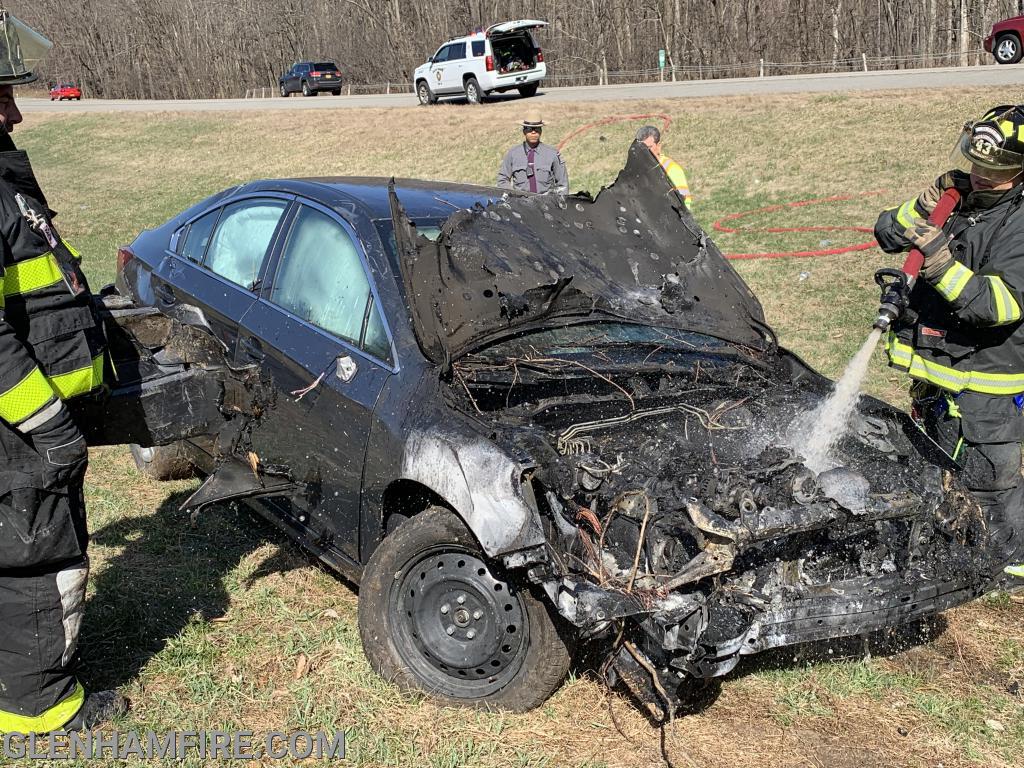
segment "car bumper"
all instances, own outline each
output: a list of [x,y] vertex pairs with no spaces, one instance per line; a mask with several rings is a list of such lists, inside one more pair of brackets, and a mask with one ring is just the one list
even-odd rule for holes
[[994,38],[994,34],[984,38],[983,43],[983,47],[986,52],[992,53],[993,49]]
[[341,88],[343,84],[341,78],[331,80],[321,79],[308,81],[309,85],[312,90],[323,91],[336,90]]

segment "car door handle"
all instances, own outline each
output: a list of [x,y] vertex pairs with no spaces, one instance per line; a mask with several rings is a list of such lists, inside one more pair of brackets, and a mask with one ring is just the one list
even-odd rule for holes
[[337,357],[336,364],[336,375],[338,379],[345,383],[349,383],[355,376],[358,371],[358,367],[352,357],[348,355]]
[[249,359],[255,361],[262,361],[265,356],[261,343],[254,337],[246,337],[241,340],[239,344],[242,354]]

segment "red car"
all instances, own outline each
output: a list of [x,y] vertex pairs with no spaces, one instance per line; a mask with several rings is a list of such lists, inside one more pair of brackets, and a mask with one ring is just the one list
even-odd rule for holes
[[984,40],[983,44],[986,51],[991,52],[999,64],[1011,64],[1020,61],[1022,56],[1022,39],[1024,39],[1024,16],[1018,16],[999,21],[994,24],[989,34]]
[[50,90],[50,100],[81,100],[82,96],[81,88],[71,83],[63,83],[53,86]]

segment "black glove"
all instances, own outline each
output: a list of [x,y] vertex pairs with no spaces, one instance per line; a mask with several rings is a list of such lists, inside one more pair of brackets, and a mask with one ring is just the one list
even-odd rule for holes
[[57,488],[68,485],[71,481],[84,472],[88,459],[87,445],[84,437],[73,420],[68,409],[62,406],[57,414],[27,434],[43,461],[44,478],[48,488]]
[[914,226],[905,230],[904,235],[914,248],[920,250],[924,257],[923,265],[920,273],[922,277],[932,282],[939,280],[945,273],[953,262],[953,258],[949,248],[949,238],[942,229],[923,221],[918,220]]

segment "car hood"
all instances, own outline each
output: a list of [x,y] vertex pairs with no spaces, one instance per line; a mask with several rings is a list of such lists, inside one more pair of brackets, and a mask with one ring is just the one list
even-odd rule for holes
[[766,348],[771,342],[761,306],[752,292],[686,210],[655,157],[642,145],[634,143],[616,180],[592,199],[586,192],[568,196],[508,194],[502,201],[453,213],[434,242],[417,234],[391,186],[392,215],[407,299],[417,338],[425,356],[442,366],[490,342],[528,328],[561,325],[601,315],[663,327],[699,332],[756,348]]

